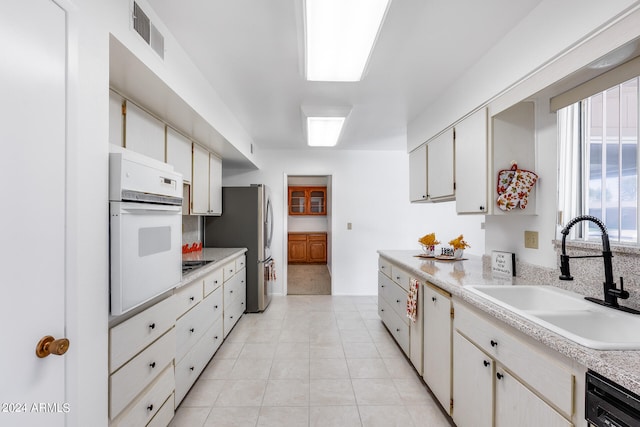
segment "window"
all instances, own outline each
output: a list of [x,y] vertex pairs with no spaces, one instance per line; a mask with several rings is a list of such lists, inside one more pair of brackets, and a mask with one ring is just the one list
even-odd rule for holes
[[[638,244],[638,215],[640,211],[638,203],[638,147],[639,77],[630,80],[558,111],[560,149],[559,208],[565,223],[573,216],[588,214],[602,219],[607,227],[611,242]],[[600,239],[600,232],[597,226],[590,222],[583,222],[583,228],[579,228],[573,238],[587,240]]]

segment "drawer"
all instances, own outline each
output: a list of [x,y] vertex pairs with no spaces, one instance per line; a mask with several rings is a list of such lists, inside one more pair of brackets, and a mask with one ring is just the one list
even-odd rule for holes
[[214,321],[222,318],[223,312],[223,288],[219,287],[209,295],[205,299],[205,301],[210,300],[206,307],[210,307],[210,314]]
[[392,264],[387,260],[381,257],[379,257],[378,262],[379,267],[379,271],[383,273],[389,277],[391,277]]
[[570,370],[564,367],[542,352],[506,330],[505,326],[495,323],[476,313],[462,304],[455,303],[455,312],[454,325],[456,329],[510,371],[533,388],[543,397],[551,402],[561,411],[570,418],[573,412],[574,377]]
[[235,264],[235,260],[230,262],[229,262],[223,266],[223,278],[224,282],[228,281],[235,273],[236,269]]
[[233,327],[242,315],[244,311],[243,299],[238,299],[236,302],[232,303],[229,307],[225,307],[223,328],[224,326],[224,337],[226,338],[229,333]]
[[246,264],[246,256],[244,255],[242,255],[235,260],[235,264],[236,272],[238,272],[245,268]]
[[289,233],[288,236],[288,241],[299,241],[306,242],[307,238],[307,234],[301,233],[303,234],[295,234]]
[[174,393],[172,393],[165,403],[161,407],[153,418],[147,425],[147,427],[167,427],[174,416],[174,410],[175,406],[174,402],[175,398]]
[[203,298],[203,282],[201,278],[196,281],[177,289],[174,295],[176,299],[176,313],[175,317],[178,318],[199,303]]
[[176,364],[175,373],[175,380],[176,384],[175,391],[175,406],[177,407],[184,398],[189,390],[222,342],[222,322],[219,320],[213,324],[185,357],[181,361]]
[[409,326],[400,318],[394,312],[390,312],[388,316],[388,322],[386,325],[391,334],[394,338],[403,351],[407,356],[409,355],[410,345],[410,339]]
[[380,318],[385,325],[388,325],[389,321],[388,319],[391,313],[395,315],[393,311],[387,303],[385,299],[380,296],[379,295],[378,302],[378,314]]
[[396,284],[392,283],[386,288],[384,296],[388,303],[393,309],[403,320],[408,326],[409,319],[406,315],[406,311],[408,294],[405,290],[401,288]]
[[387,276],[382,272],[380,270],[378,273],[378,295],[386,299],[389,299],[388,290],[392,287],[397,287],[397,285]]
[[204,296],[208,295],[223,284],[223,269],[218,269],[204,277]]
[[393,264],[391,268],[392,273],[391,276],[392,280],[402,287],[406,291],[408,292],[410,283],[410,274]]
[[229,304],[233,304],[233,302],[243,294],[246,294],[246,290],[245,283],[244,274],[236,274],[229,280],[225,282],[223,287],[224,291],[224,303],[225,309]]
[[[145,426],[151,419],[155,417],[167,400],[169,396],[172,396],[175,388],[175,383],[173,366],[169,365],[165,369],[158,377],[156,381],[141,394],[136,399],[125,411],[109,425],[113,427],[116,426],[120,427],[129,426]],[[171,402],[171,412],[173,417],[173,402]]]
[[110,396],[109,407],[109,412],[112,419],[116,416],[148,385],[158,376],[163,369],[172,363],[174,357],[175,347],[175,331],[172,329],[160,338],[136,357],[127,363],[115,373],[110,376],[109,383]]
[[188,312],[176,322],[176,361],[180,361],[191,348],[200,339],[215,320],[213,315],[215,302],[215,298],[206,298],[200,303]]
[[169,297],[122,323],[110,329],[109,334],[109,373],[113,373],[126,362],[162,335],[174,325],[175,321],[175,300],[173,296]]
[[326,242],[327,238],[326,234],[322,233],[318,234],[307,234],[307,240],[309,241],[322,242]]

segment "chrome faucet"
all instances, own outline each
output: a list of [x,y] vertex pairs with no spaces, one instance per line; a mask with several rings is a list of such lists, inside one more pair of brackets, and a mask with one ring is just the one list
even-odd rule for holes
[[[588,297],[584,298],[588,300],[606,306],[633,313],[640,314],[638,311],[618,305],[618,298],[623,299],[629,298],[629,293],[623,289],[623,278],[620,276],[620,289],[617,288],[613,278],[612,263],[612,252],[611,254],[609,239],[606,227],[600,219],[590,215],[584,215],[573,218],[560,232],[563,234],[562,243],[562,253],[560,257],[561,264],[560,266],[561,274],[559,280],[573,280],[570,271],[569,258],[585,258],[602,257],[604,262],[605,280],[603,283],[604,293],[604,300]],[[581,221],[590,221],[596,224],[601,230],[602,246],[602,255],[568,256],[566,253],[566,238],[573,226]]]

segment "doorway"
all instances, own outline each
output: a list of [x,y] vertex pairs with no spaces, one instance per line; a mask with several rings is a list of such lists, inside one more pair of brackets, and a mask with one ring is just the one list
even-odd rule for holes
[[286,236],[287,260],[287,295],[331,295],[331,247],[330,243],[331,205],[331,177],[326,175],[321,176],[295,175],[287,176],[287,232]]

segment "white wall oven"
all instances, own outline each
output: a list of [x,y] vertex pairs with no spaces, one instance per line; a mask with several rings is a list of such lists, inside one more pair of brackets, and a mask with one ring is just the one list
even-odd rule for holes
[[181,175],[173,171],[173,167],[168,165],[116,146],[112,146],[110,158],[110,315],[120,315],[146,302],[178,285],[181,280],[181,246],[182,242],[181,225],[183,183]]

